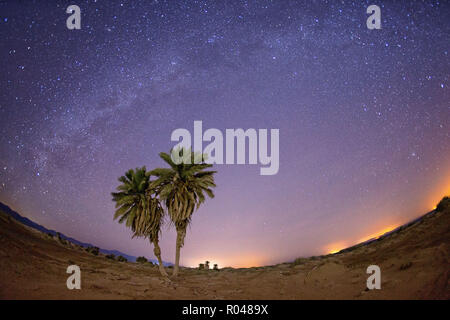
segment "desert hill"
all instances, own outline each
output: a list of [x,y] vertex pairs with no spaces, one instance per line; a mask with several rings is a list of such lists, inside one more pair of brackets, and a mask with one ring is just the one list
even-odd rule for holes
[[[27,218],[22,216],[8,206],[0,202],[0,212],[5,213],[10,216],[24,225],[32,228],[52,236],[60,238],[68,242],[74,246],[80,246],[86,248],[97,248],[92,244],[79,241],[73,238],[67,236],[54,230],[49,229]],[[98,251],[106,255],[111,254],[118,256],[122,256],[129,261],[134,262],[136,261],[136,257],[124,253],[117,250],[111,250],[99,248]],[[151,261],[155,263],[158,261],[156,259]],[[169,263],[165,263],[168,265],[173,265]]]

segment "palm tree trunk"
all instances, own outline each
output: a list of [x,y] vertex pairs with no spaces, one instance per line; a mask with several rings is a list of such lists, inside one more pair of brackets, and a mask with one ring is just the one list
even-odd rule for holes
[[186,229],[182,227],[178,228],[177,229],[177,234],[176,249],[175,264],[172,276],[177,276],[179,271],[180,250],[184,244],[184,240],[186,233]]
[[168,277],[168,275],[164,267],[161,257],[161,251],[159,246],[159,242],[158,241],[154,241],[154,253],[158,260],[159,266],[159,270],[162,276],[164,277]]

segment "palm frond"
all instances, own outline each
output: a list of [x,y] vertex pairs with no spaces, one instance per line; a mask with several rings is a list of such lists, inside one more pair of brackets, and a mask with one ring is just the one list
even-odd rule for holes
[[158,240],[158,234],[160,233],[164,218],[164,211],[160,202],[157,198],[151,196],[153,193],[148,190],[150,183],[149,175],[145,167],[128,170],[125,174],[118,179],[122,184],[117,187],[118,192],[112,192],[111,194],[116,207],[114,219],[119,219],[118,222],[123,223],[133,231],[133,237],[144,237],[148,238],[152,241]]
[[166,207],[172,223],[177,226],[188,225],[190,221],[193,213],[205,200],[205,193],[211,198],[215,196],[211,189],[216,186],[214,182],[214,175],[217,171],[205,170],[212,167],[212,164],[200,163],[195,163],[195,160],[205,160],[206,156],[199,153],[195,153],[190,150],[184,149],[175,150],[181,155],[191,157],[191,163],[187,164],[182,163],[177,165],[172,160],[169,154],[163,152],[159,155],[165,162],[169,164],[170,168],[158,168],[150,171],[150,175],[157,178],[149,183],[150,188],[163,202]]

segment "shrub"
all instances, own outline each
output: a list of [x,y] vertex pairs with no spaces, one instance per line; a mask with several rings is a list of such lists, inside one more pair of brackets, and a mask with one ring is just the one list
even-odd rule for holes
[[66,245],[67,245],[67,241],[62,238],[61,233],[58,232],[57,235],[58,240],[61,244]]
[[405,270],[411,267],[412,266],[412,262],[408,262],[408,263],[403,264],[400,266],[400,270]]
[[124,257],[120,255],[120,256],[117,257],[117,261],[122,262],[127,262],[128,260]]
[[88,247],[87,246],[86,251],[96,256],[99,254],[99,248],[97,247]]
[[105,256],[107,259],[115,260],[115,255],[113,254],[109,254]]
[[447,196],[445,196],[438,204],[436,207],[436,211],[440,212],[444,211],[450,207],[450,198]]
[[307,259],[305,258],[297,258],[294,262],[293,264],[295,265],[299,265],[303,264],[307,262]]
[[54,238],[53,234],[49,233],[45,234],[48,235],[46,236],[52,239]]
[[143,256],[141,256],[137,258],[136,261],[138,263],[145,263],[149,261]]

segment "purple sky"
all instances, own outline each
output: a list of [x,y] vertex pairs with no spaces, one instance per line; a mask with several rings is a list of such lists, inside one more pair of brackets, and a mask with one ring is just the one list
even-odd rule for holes
[[[100,247],[153,258],[149,241],[132,239],[129,229],[113,220],[114,207],[110,194],[117,185],[117,178],[130,168],[145,165],[149,168],[164,166],[157,154],[175,145],[169,140],[173,130],[184,127],[192,132],[194,120],[202,120],[204,128],[280,129],[280,169],[276,176],[260,176],[259,165],[218,165],[216,196],[195,212],[182,253],[181,263],[190,266],[208,260],[221,266],[249,266],[275,263],[339,249],[406,222],[428,211],[446,193],[450,193],[450,82],[449,44],[450,38],[449,4],[444,1],[381,1],[382,30],[368,30],[366,25],[368,1],[271,1],[75,1],[81,8],[81,30],[67,30],[66,1],[0,2],[0,84],[0,200],[36,222]],[[164,229],[162,239],[163,260],[174,260],[175,236],[173,230]]]

